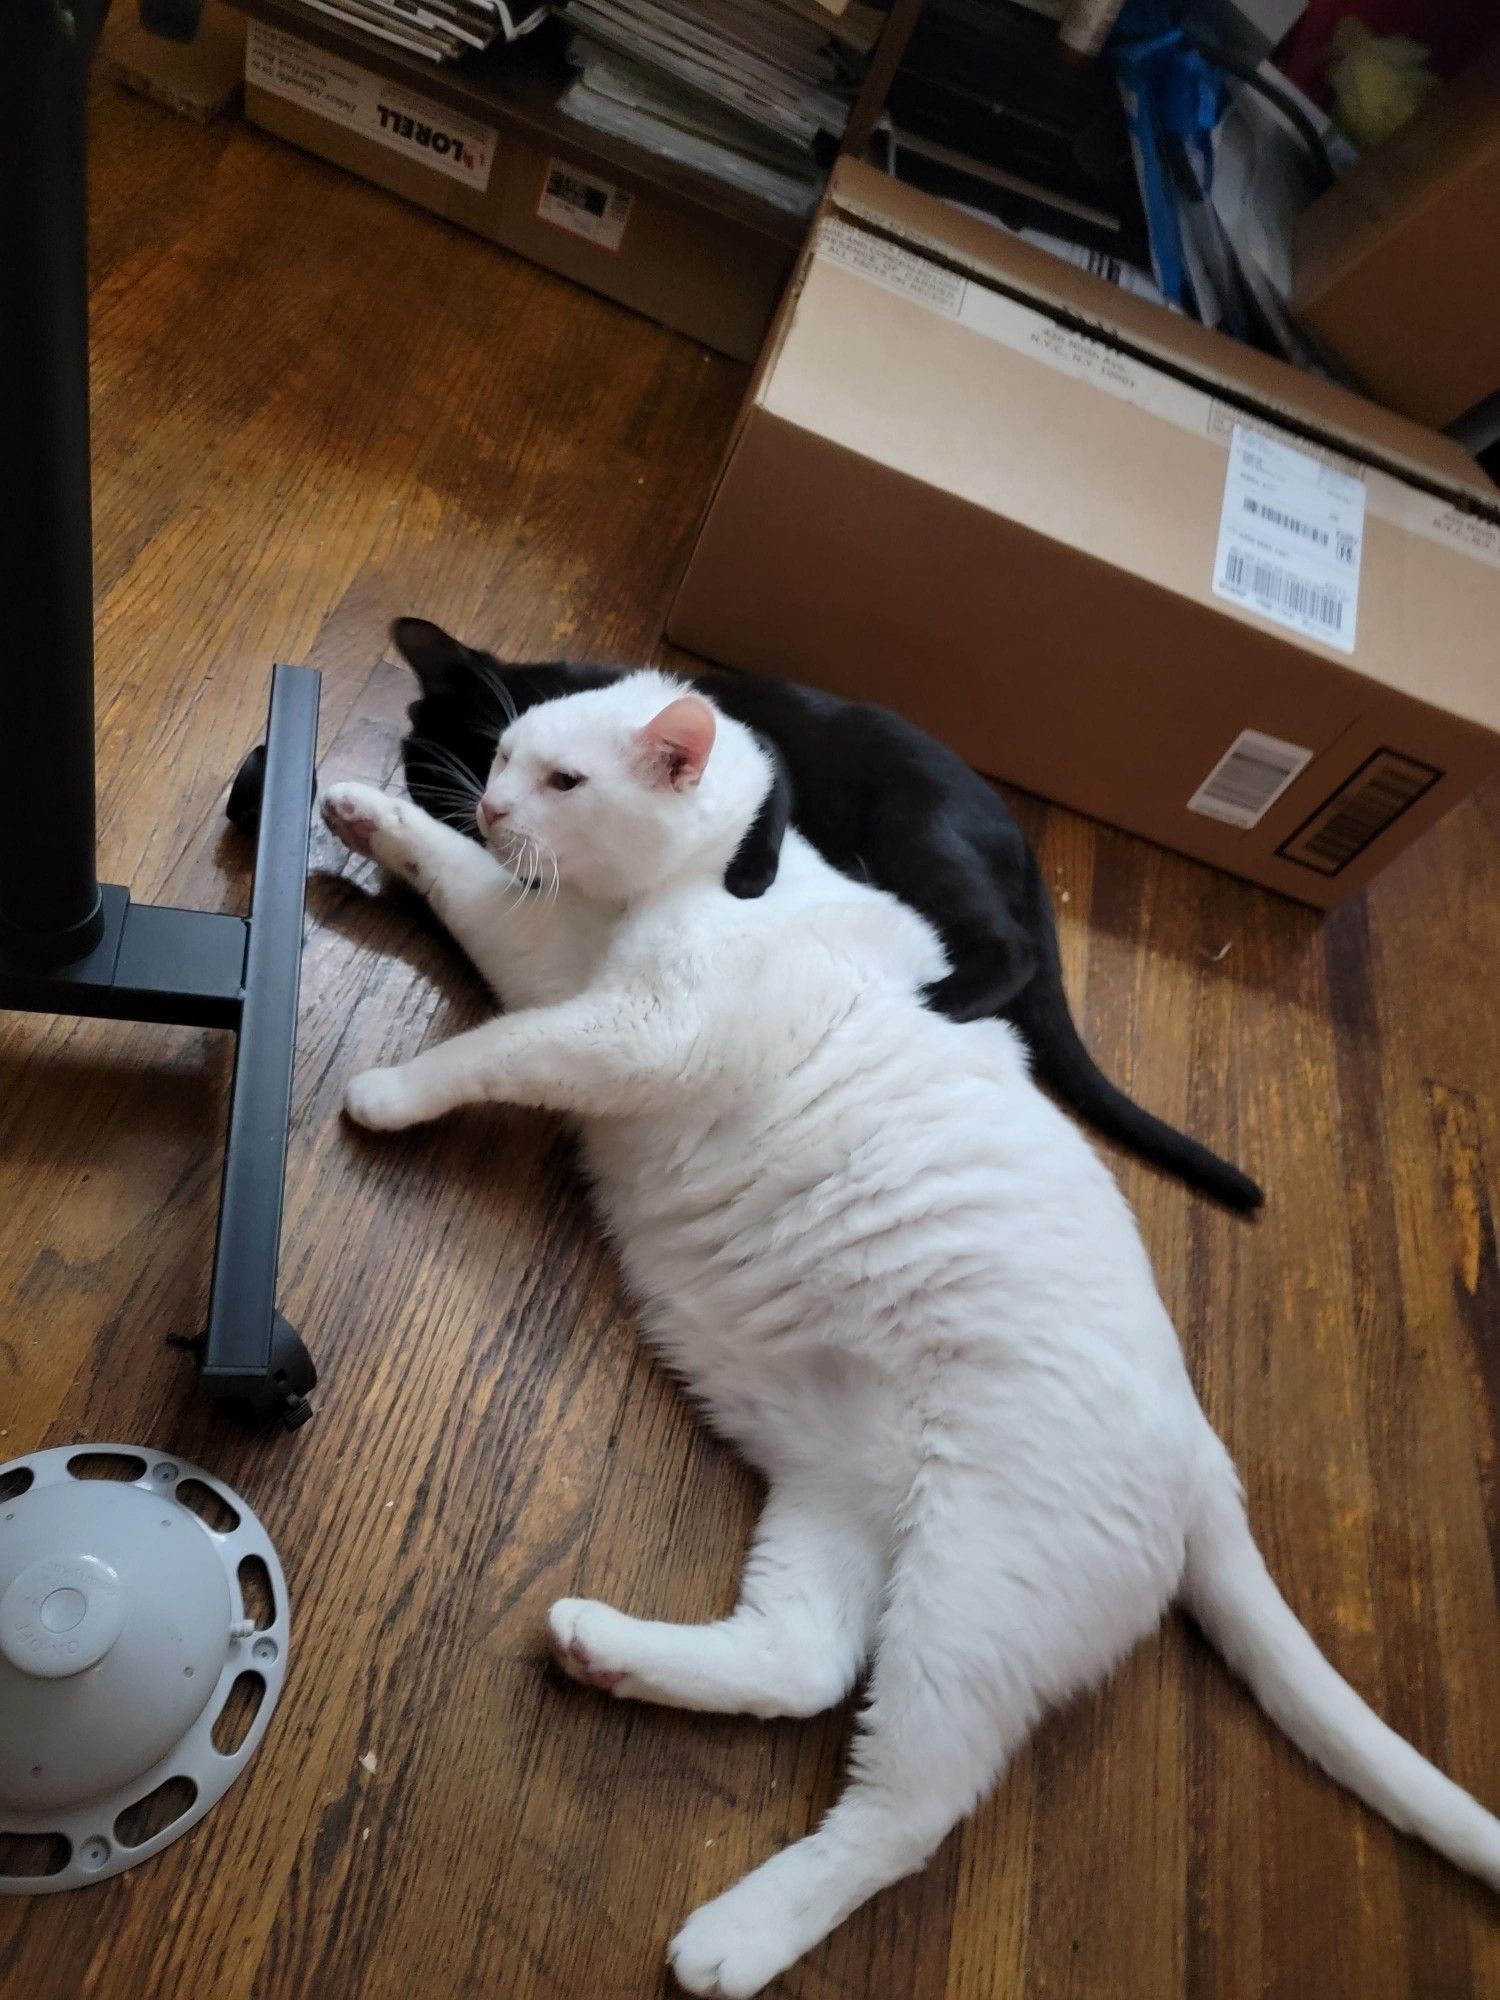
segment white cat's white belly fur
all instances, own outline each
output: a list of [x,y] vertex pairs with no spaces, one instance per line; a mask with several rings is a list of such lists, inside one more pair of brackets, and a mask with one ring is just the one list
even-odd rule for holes
[[[349,786],[330,799],[330,822],[419,884],[507,1002],[525,1011],[351,1086],[350,1107],[369,1124],[405,1124],[476,1096],[548,1105],[579,1117],[597,1208],[616,1241],[648,1335],[771,1488],[735,1614],[702,1627],[667,1626],[573,1599],[553,1608],[553,1639],[568,1670],[617,1694],[708,1708],[804,1714],[838,1701],[874,1659],[849,1789],[817,1830],[692,1917],[671,1948],[677,1975],[695,1993],[753,1993],[879,1888],[915,1867],[987,1790],[1044,1709],[1101,1678],[1179,1594],[1295,1742],[1381,1811],[1500,1888],[1500,1826],[1374,1717],[1320,1656],[1275,1589],[1251,1540],[1232,1467],[1199,1408],[1129,1209],[1093,1151],[1029,1081],[1016,1039],[997,1022],[957,1027],[920,1006],[920,989],[943,965],[935,940],[912,911],[838,875],[789,834],[777,883],[758,904],[735,904],[717,885],[727,848],[700,875],[614,911],[596,895],[516,898],[487,856],[405,807]],[[730,786],[746,750],[726,731]]]
[[[585,1122],[585,1157],[650,1337],[694,1389],[712,1421],[772,1481],[797,1471],[852,1482],[857,1454],[877,1507],[904,1492],[930,1457],[967,1470],[998,1510],[1044,1509],[1052,1559],[1073,1524],[1083,1545],[1121,1530],[1150,1544],[1155,1588],[1143,1611],[1149,1625],[1178,1585],[1184,1549],[1184,1489],[1202,1441],[1202,1420],[1122,1198],[1083,1140],[1028,1082],[1010,1030],[956,1028],[905,1000],[867,994],[810,1063],[790,1078],[761,1078],[754,1102],[716,1116],[706,1134],[684,1136],[681,1118]],[[1070,1440],[1066,1492],[1037,1477],[1054,1431]],[[1138,1574],[1120,1580],[1135,1609],[1123,1621],[1133,1629],[1142,1603]]]

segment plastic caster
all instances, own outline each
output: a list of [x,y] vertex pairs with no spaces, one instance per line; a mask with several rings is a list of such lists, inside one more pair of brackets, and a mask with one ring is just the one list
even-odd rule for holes
[[[237,830],[252,839],[258,834],[266,768],[266,745],[262,743],[250,751],[242,762],[231,785],[226,804],[226,817]],[[317,793],[317,774],[314,768],[311,797],[315,802]]]
[[262,743],[251,750],[241,763],[231,786],[226,804],[226,816],[238,831],[253,837],[258,831],[265,776],[266,746]]
[[[254,1424],[276,1419],[290,1432],[310,1421],[316,1415],[309,1398],[318,1381],[317,1369],[305,1344],[290,1323],[278,1312],[273,1319],[270,1374],[248,1390],[219,1389],[214,1383],[209,1386],[223,1408]],[[193,1354],[202,1363],[208,1336],[200,1334],[191,1336],[167,1335],[167,1345]]]
[[277,1312],[273,1322],[272,1349],[272,1371],[261,1407],[267,1415],[275,1415],[287,1431],[295,1430],[312,1419],[314,1412],[309,1396],[317,1382],[317,1371],[308,1350],[297,1331]]

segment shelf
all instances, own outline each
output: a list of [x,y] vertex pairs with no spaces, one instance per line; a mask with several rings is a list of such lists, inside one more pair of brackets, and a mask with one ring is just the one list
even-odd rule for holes
[[570,79],[558,36],[548,28],[508,46],[503,44],[455,64],[437,64],[298,6],[295,0],[235,0],[241,12],[425,95],[436,103],[567,158],[584,169],[604,166],[623,187],[727,220],[792,249],[800,248],[810,222],[689,168],[673,164],[640,147],[564,115],[557,101]]

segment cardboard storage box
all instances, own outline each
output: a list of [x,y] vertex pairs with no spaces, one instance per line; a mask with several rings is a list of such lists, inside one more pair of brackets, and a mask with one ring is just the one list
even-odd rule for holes
[[1499,45],[1469,71],[1433,95],[1404,127],[1366,155],[1300,217],[1294,240],[1295,310],[1380,400],[1427,423],[1448,425],[1500,389],[1500,50]]
[[1118,290],[854,162],[841,163],[757,374],[668,622],[673,641],[714,661],[813,682],[896,708],[945,739],[982,770],[1315,905],[1328,907],[1368,880],[1500,761],[1500,496],[1457,445]]
[[[787,231],[762,230],[734,214],[732,202],[716,207],[682,200],[622,172],[591,149],[581,126],[577,141],[547,128],[564,124],[536,92],[537,120],[528,121],[524,91],[515,116],[498,104],[488,117],[470,116],[439,96],[384,73],[385,58],[372,49],[368,66],[319,40],[252,17],[246,46],[245,111],[263,129],[741,361],[754,359],[796,253]],[[458,91],[464,79],[434,76],[434,93]]]

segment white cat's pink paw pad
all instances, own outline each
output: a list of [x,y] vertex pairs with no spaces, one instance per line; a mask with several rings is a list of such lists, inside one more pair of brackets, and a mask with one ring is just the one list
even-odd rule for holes
[[388,848],[394,841],[399,849],[403,820],[403,807],[399,800],[371,785],[352,781],[330,786],[321,799],[321,814],[330,831],[348,848],[360,855],[380,859],[379,844],[384,835]]
[[584,1684],[606,1691],[613,1691],[625,1677],[623,1670],[602,1669],[579,1641],[573,1640],[565,1650],[557,1652],[558,1662],[570,1677]]
[[549,1612],[549,1642],[554,1659],[562,1671],[574,1681],[608,1692],[616,1692],[627,1678],[627,1668],[610,1664],[596,1643],[591,1643],[588,1627],[602,1615],[605,1619],[616,1617],[607,1607],[593,1604],[585,1600],[560,1600]]
[[373,788],[350,783],[331,787],[322,797],[320,808],[325,825],[351,852],[368,857],[380,822],[377,802],[381,797]]

